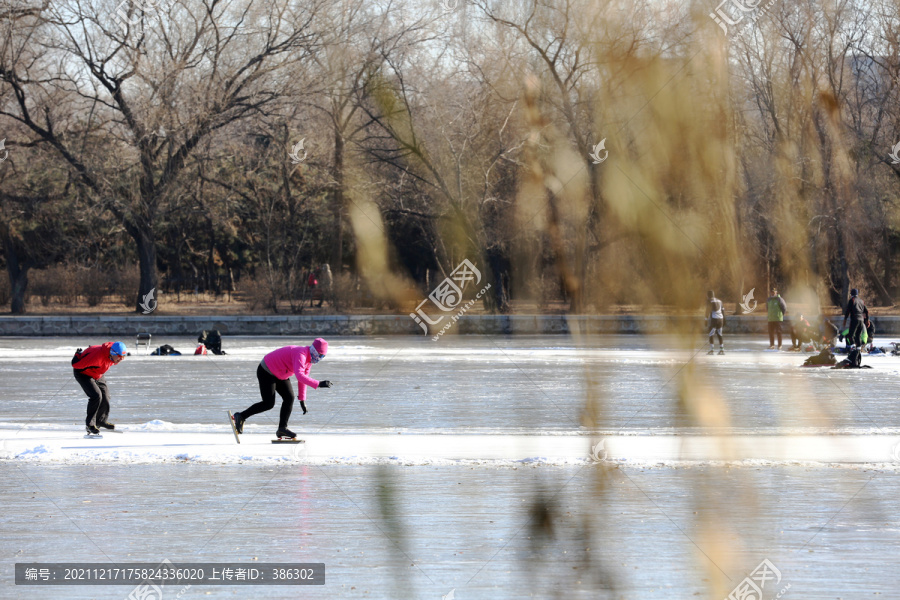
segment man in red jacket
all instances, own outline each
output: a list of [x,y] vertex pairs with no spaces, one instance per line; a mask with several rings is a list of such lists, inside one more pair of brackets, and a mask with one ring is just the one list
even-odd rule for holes
[[88,396],[86,427],[88,434],[99,435],[99,427],[111,430],[115,429],[115,425],[107,421],[110,407],[108,388],[103,375],[112,366],[121,362],[126,354],[126,347],[124,343],[117,341],[91,346],[84,350],[78,349],[72,360],[75,378]]

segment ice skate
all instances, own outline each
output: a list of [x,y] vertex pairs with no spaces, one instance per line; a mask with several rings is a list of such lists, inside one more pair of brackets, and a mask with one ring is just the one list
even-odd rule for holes
[[240,417],[240,413],[236,413],[232,414],[231,411],[227,411],[229,418],[229,423],[231,426],[236,442],[236,443],[240,444],[240,439],[239,434],[242,433],[242,429],[244,421],[244,419]]
[[243,434],[243,425],[245,421],[240,412],[236,412],[232,414],[235,431],[239,434]]
[[279,428],[276,432],[276,437],[280,439],[295,439],[296,435],[295,433],[286,428]]
[[304,443],[304,440],[298,440],[295,433],[286,428],[279,428],[276,433],[277,439],[272,440],[272,443],[287,443],[291,444]]

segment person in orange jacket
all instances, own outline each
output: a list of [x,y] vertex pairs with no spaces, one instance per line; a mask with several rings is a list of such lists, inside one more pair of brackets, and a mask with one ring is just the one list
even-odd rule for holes
[[83,350],[79,348],[73,357],[72,362],[75,378],[88,397],[86,427],[88,434],[99,435],[99,427],[111,430],[116,426],[106,420],[110,409],[108,387],[103,376],[110,367],[119,363],[123,360],[126,354],[126,347],[124,343],[118,341],[91,346]]

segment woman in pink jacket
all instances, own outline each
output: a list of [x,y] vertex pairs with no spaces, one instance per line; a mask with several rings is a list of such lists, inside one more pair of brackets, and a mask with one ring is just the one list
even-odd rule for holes
[[266,355],[258,366],[257,375],[262,399],[244,411],[233,413],[235,431],[242,433],[243,424],[250,416],[272,409],[275,404],[275,393],[281,396],[282,402],[277,437],[293,439],[297,436],[287,428],[295,398],[290,379],[291,375],[296,376],[298,383],[300,405],[304,414],[308,413],[305,403],[307,385],[314,389],[332,387],[331,381],[318,381],[309,377],[311,366],[326,356],[328,345],[327,341],[321,338],[316,338],[311,346],[288,346],[280,348]]

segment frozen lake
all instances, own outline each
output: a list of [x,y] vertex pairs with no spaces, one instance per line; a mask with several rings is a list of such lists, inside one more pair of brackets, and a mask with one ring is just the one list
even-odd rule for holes
[[[895,508],[900,482],[895,474],[875,471],[782,466],[770,468],[670,468],[538,467],[500,468],[337,466],[288,466],[272,468],[206,465],[54,466],[5,463],[0,539],[3,572],[0,591],[2,598],[126,598],[129,587],[12,587],[12,563],[45,560],[76,562],[220,562],[325,562],[328,584],[323,588],[302,588],[299,598],[439,598],[455,588],[456,598],[722,598],[764,558],[773,562],[792,586],[787,598],[858,598],[878,593],[893,598],[900,551],[900,523]],[[297,598],[299,592],[277,587],[250,588],[194,586],[183,598]]]
[[[434,342],[425,337],[333,338],[329,356],[312,369],[312,377],[336,382],[336,388],[310,391],[306,417],[295,407],[291,423],[295,431],[362,432],[524,433],[569,434],[579,430],[587,396],[601,400],[604,410],[597,417],[599,432],[690,432],[692,427],[678,407],[676,377],[686,363],[697,366],[712,388],[720,392],[730,412],[734,432],[879,433],[900,434],[900,403],[896,402],[900,357],[865,357],[872,370],[799,369],[807,353],[765,353],[766,342],[759,338],[729,338],[727,356],[706,356],[706,345],[680,350],[676,339],[663,336],[612,336],[584,338],[580,348],[564,336],[495,338],[486,336],[448,337]],[[156,419],[177,424],[220,424],[223,410],[240,410],[259,399],[255,370],[263,354],[282,345],[311,341],[280,338],[225,338],[225,356],[131,356],[108,372],[113,422],[142,424]],[[76,347],[101,342],[106,339],[0,338],[0,384],[5,391],[0,410],[0,422],[72,424],[82,423],[85,400],[72,376],[69,361]],[[250,431],[275,429],[278,408],[249,421]],[[193,352],[194,338],[156,338],[153,347],[167,342],[182,351]]]
[[[130,357],[107,373],[113,403],[110,419],[127,432],[93,440],[80,439],[85,401],[67,362],[75,348],[106,339],[0,339],[0,472],[4,477],[0,523],[0,598],[127,598],[131,586],[15,587],[12,565],[27,562],[320,562],[326,564],[327,586],[305,588],[201,586],[165,590],[163,598],[440,598],[454,589],[455,598],[724,598],[765,558],[778,568],[780,579],[765,586],[766,600],[790,584],[783,598],[850,598],[893,593],[900,552],[900,521],[893,510],[900,487],[895,445],[900,435],[896,389],[900,357],[865,357],[870,370],[800,369],[806,354],[765,352],[763,339],[731,338],[726,356],[706,356],[704,343],[685,350],[675,338],[634,336],[585,338],[578,345],[563,337],[333,338],[327,359],[312,368],[312,377],[335,381],[334,389],[310,390],[306,417],[296,406],[290,426],[309,441],[303,450],[270,445],[278,408],[249,422],[243,444],[235,445],[223,415],[257,400],[255,366],[268,350],[296,341],[283,338],[225,338],[226,356]],[[679,402],[678,375],[688,364],[727,405],[731,428],[703,429]],[[711,461],[712,435],[744,443],[729,465]],[[587,399],[599,399],[602,409],[592,430],[581,425]],[[191,353],[195,338],[154,338]],[[588,458],[593,442],[607,440],[601,463]],[[798,454],[777,454],[784,438]]]

